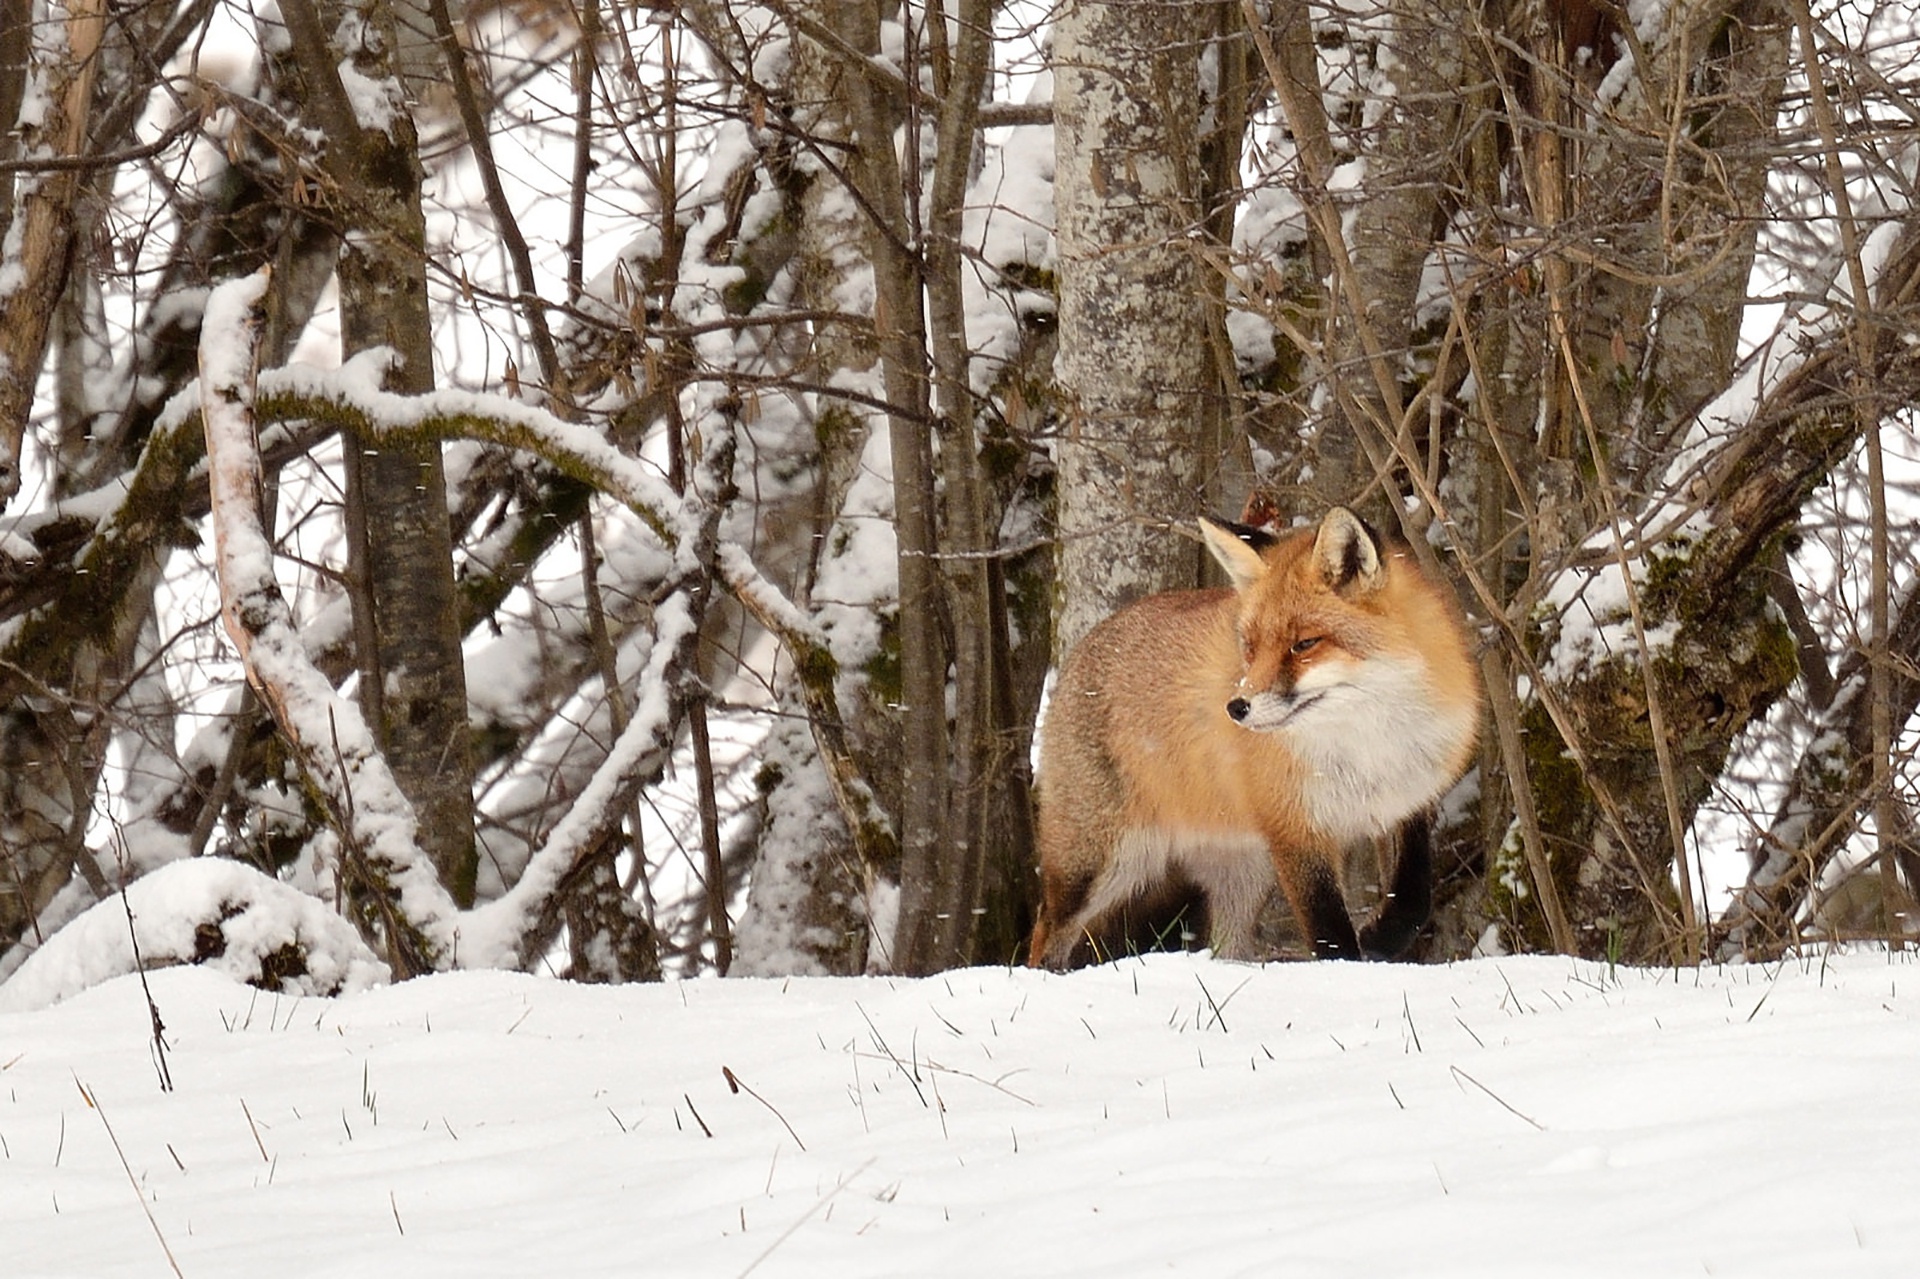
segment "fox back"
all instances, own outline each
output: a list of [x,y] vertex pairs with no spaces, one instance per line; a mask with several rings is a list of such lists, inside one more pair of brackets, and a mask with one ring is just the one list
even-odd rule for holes
[[[1155,595],[1117,612],[1091,631],[1063,663],[1043,726],[1037,783],[1043,899],[1029,962],[1057,967],[1159,943],[1153,932],[1183,912],[1220,954],[1247,954],[1256,917],[1276,877],[1319,956],[1392,958],[1409,944],[1430,910],[1428,811],[1464,770],[1478,733],[1480,690],[1466,630],[1450,595],[1425,578],[1404,547],[1389,547],[1352,512],[1335,507],[1318,526],[1277,536],[1242,526],[1203,520],[1202,533],[1233,587]],[[1356,933],[1339,892],[1338,859],[1350,844],[1375,835],[1398,835],[1401,846],[1386,905],[1367,930]]]

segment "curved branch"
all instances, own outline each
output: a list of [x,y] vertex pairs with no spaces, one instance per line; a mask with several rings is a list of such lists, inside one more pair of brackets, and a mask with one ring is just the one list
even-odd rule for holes
[[252,682],[265,701],[356,863],[367,876],[368,897],[382,916],[390,960],[398,975],[412,976],[441,965],[454,951],[458,910],[418,843],[415,813],[376,746],[357,705],[340,695],[308,659],[273,571],[273,552],[261,518],[262,473],[256,436],[254,351],[269,272],[264,271],[220,286],[208,299],[200,350],[202,421],[207,443],[216,563],[225,625]]
[[[1773,389],[1741,432],[1738,440],[1709,465],[1707,506],[1714,527],[1695,548],[1689,560],[1702,568],[1701,588],[1718,592],[1753,565],[1762,548],[1795,519],[1807,498],[1858,440],[1861,426],[1853,409],[1851,388],[1865,381],[1880,386],[1883,404],[1908,403],[1920,385],[1920,365],[1899,324],[1876,324],[1867,368],[1845,330],[1836,331]],[[1911,220],[1890,250],[1875,288],[1874,308],[1881,313],[1908,311],[1920,300],[1920,217]]]
[[[1721,957],[1761,960],[1776,957],[1798,940],[1800,909],[1835,855],[1843,848],[1873,795],[1871,709],[1868,650],[1850,649],[1840,668],[1832,700],[1815,721],[1811,743],[1797,762],[1792,780],[1765,828],[1755,835],[1748,880],[1723,917],[1727,937]],[[1920,593],[1911,592],[1899,604],[1888,640],[1891,718],[1895,724],[1906,723],[1920,706]]]
[[[711,441],[702,460],[706,497],[681,498],[649,471],[592,432],[503,397],[448,392],[406,397],[377,389],[384,356],[364,355],[339,371],[289,370],[256,378],[252,367],[257,307],[268,280],[264,272],[220,287],[209,300],[202,332],[200,415],[207,439],[222,615],[252,682],[262,693],[342,837],[367,870],[369,896],[380,911],[397,972],[408,975],[433,968],[528,965],[550,935],[555,895],[612,834],[639,790],[660,778],[687,707],[703,695],[695,647],[719,559],[718,523],[729,496],[734,437],[730,430]],[[556,468],[623,501],[651,524],[674,552],[674,570],[659,593],[656,642],[640,684],[644,697],[606,759],[507,895],[475,910],[460,912],[416,843],[416,820],[354,706],[307,661],[273,573],[273,553],[259,519],[260,467],[255,432],[257,419],[273,414],[332,422],[368,431],[484,440],[531,451]],[[730,557],[729,580],[768,617],[797,616],[791,605],[768,597],[773,589]]]

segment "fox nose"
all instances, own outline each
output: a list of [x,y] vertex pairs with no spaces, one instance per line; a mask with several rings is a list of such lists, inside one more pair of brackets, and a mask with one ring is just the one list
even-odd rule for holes
[[1230,718],[1237,722],[1244,722],[1252,710],[1250,703],[1246,698],[1236,697],[1227,704],[1226,711]]

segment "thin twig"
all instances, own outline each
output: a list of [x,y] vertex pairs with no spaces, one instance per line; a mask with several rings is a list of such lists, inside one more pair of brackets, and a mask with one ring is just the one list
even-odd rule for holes
[[1892,772],[1893,729],[1889,656],[1889,620],[1890,584],[1887,491],[1876,384],[1865,374],[1872,366],[1879,328],[1856,218],[1846,184],[1838,124],[1821,70],[1814,22],[1807,0],[1792,0],[1790,10],[1799,35],[1813,116],[1820,135],[1824,165],[1837,222],[1854,305],[1853,322],[1849,328],[1856,368],[1847,388],[1865,444],[1870,522],[1868,673],[1873,811],[1876,841],[1881,852],[1880,881],[1887,945],[1896,951],[1904,947],[1903,894],[1891,850],[1896,839],[1897,814]]
[[1225,1022],[1222,1010],[1222,1004],[1214,999],[1204,982],[1196,972],[1195,979],[1214,1015],[1215,1021],[1223,1032],[1230,1032]]
[[[925,1064],[930,1074],[945,1074],[967,1079],[993,1089],[1022,1104],[1037,1107],[1039,1103],[1007,1088],[1001,1080],[1024,1071],[1007,1071],[995,1080],[963,1069],[944,1065],[929,1058]],[[850,1054],[856,1065],[863,1056],[878,1061],[881,1055],[854,1051]],[[898,1065],[898,1058],[888,1057]]]
[[263,1162],[271,1162],[271,1158],[266,1150],[257,1125],[244,1098],[240,1098],[240,1104],[258,1148],[262,1156]]
[[150,1019],[151,1053],[157,1071],[162,1092],[169,1093],[174,1090],[166,1058],[165,1027],[152,993],[138,941],[135,919],[127,892],[128,868],[122,835],[116,822],[114,832],[116,859],[119,863],[119,896],[126,916],[132,958],[135,970],[139,976]]
[[874,1042],[915,1090],[923,1106],[927,1104],[925,1095],[914,1073],[908,1069],[886,1043],[871,1018],[856,1000],[855,1006],[868,1026]]
[[483,185],[486,202],[514,273],[518,294],[515,300],[525,320],[546,390],[564,405],[567,396],[544,302],[540,299],[530,251],[511,202],[504,189],[491,146],[487,120],[475,92],[468,65],[468,51],[462,46],[447,0],[428,0],[427,10],[446,65],[449,85]]
[[714,1134],[699,1114],[693,1103],[689,1094],[683,1092],[683,1097],[692,1116],[707,1138],[712,1139]]
[[202,111],[190,109],[179,117],[151,141],[110,153],[82,155],[38,155],[30,157],[0,160],[0,175],[19,173],[32,174],[65,171],[93,171],[116,167],[151,158],[166,150],[182,137],[198,129],[203,122]]

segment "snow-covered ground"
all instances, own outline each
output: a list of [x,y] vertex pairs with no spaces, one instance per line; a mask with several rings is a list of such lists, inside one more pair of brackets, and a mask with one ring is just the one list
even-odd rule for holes
[[0,1275],[140,1276],[219,1276],[988,1276],[1382,1276],[1915,1275],[1920,1264],[1920,971],[1907,956],[1874,953],[1721,970],[1628,971],[1558,958],[1510,958],[1439,967],[1303,964],[1251,967],[1173,955],[1065,975],[977,968],[928,979],[701,980],[653,987],[591,988],[508,974],[458,973],[329,1000],[267,996],[200,968],[151,974],[174,1091],[161,1092],[140,979],[125,976],[46,1010],[0,1015]]

